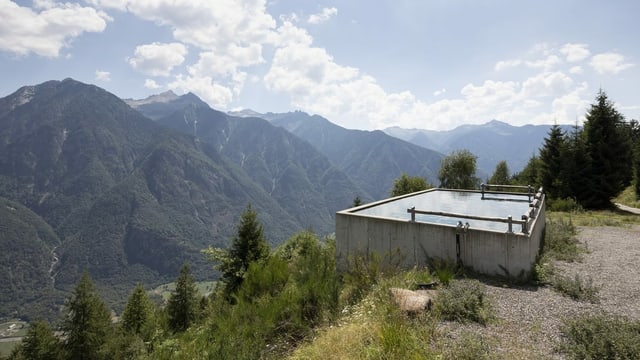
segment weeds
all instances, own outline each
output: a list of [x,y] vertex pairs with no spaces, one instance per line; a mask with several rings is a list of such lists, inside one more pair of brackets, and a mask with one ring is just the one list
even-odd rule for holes
[[486,296],[483,285],[478,280],[455,280],[445,287],[441,289],[435,304],[435,309],[444,319],[465,322],[476,322],[480,324],[485,325],[495,317],[493,307],[490,299]]
[[583,281],[577,273],[573,279],[561,276],[556,276],[553,278],[552,285],[555,290],[578,301],[597,303],[599,300],[598,293],[600,288],[593,284],[592,278],[590,277]]
[[571,359],[640,359],[640,321],[631,321],[625,318],[606,315],[598,315],[594,316],[583,316],[566,320],[561,328],[565,340],[560,345],[559,350],[567,355]]

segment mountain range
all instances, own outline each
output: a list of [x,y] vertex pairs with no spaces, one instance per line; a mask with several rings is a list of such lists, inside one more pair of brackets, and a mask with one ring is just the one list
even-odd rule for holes
[[207,246],[224,247],[230,243],[240,217],[249,204],[256,210],[271,246],[276,246],[297,231],[311,229],[322,235],[334,232],[334,212],[351,206],[356,196],[366,202],[387,197],[394,181],[401,173],[424,176],[433,183],[444,154],[379,131],[347,130],[322,117],[299,112],[279,114],[225,113],[215,110],[191,93],[180,96],[168,91],[142,100],[122,99],[98,87],[69,79],[22,87],[0,101],[0,267],[7,276],[1,287],[0,317],[55,318],[67,294],[84,270],[89,272],[105,300],[118,311],[130,290],[138,281],[150,286],[173,280],[183,262],[189,262],[197,278],[213,278],[217,276],[199,251]]

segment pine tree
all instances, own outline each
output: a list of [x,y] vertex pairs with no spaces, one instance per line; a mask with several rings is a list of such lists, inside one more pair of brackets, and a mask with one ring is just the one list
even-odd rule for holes
[[565,148],[565,137],[559,125],[555,124],[551,128],[548,134],[544,141],[544,145],[540,151],[541,168],[540,169],[540,180],[545,192],[550,198],[558,199],[566,197],[567,193],[566,189],[567,185],[563,176],[560,176],[567,164],[566,158],[564,157],[566,153]]
[[149,298],[142,284],[138,284],[133,291],[129,298],[122,315],[122,326],[125,332],[129,334],[134,334],[140,336],[145,342],[150,340],[154,330],[154,305]]
[[191,274],[189,264],[184,264],[180,270],[180,274],[176,282],[176,287],[169,299],[167,307],[169,327],[175,332],[179,332],[184,331],[197,320],[198,316],[199,301],[198,296],[198,291],[193,277]]
[[590,208],[605,208],[611,205],[611,199],[618,195],[630,182],[632,175],[632,158],[630,137],[625,124],[623,116],[617,111],[607,97],[606,93],[601,90],[596,98],[596,103],[592,105],[586,116],[584,127],[586,146],[591,166],[589,176],[590,187],[583,206]]
[[36,321],[30,325],[30,327],[26,335],[22,340],[19,351],[22,357],[26,359],[41,360],[54,360],[61,359],[61,344],[54,334],[53,331],[47,323],[43,321]]
[[71,297],[66,304],[66,316],[63,322],[62,328],[65,338],[64,347],[67,359],[78,359],[83,360],[108,358],[103,347],[112,330],[112,326],[110,316],[110,312],[105,304],[99,297],[87,272],[84,272]]
[[257,219],[257,213],[248,205],[246,211],[242,214],[240,223],[238,224],[237,235],[235,235],[229,249],[225,250],[221,249],[208,248],[205,252],[211,261],[217,262],[216,269],[222,273],[220,279],[224,284],[224,292],[228,299],[235,294],[242,283],[245,273],[251,263],[267,259],[270,253],[270,249],[265,239],[262,226]]

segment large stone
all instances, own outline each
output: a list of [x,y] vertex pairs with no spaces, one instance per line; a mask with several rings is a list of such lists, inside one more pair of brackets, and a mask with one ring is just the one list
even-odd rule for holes
[[403,311],[410,313],[419,313],[432,308],[435,295],[435,290],[418,290],[414,291],[406,289],[396,288],[390,288],[389,293],[395,304]]

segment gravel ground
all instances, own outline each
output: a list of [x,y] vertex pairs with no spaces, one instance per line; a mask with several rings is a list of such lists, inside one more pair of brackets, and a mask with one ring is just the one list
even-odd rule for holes
[[640,229],[640,225],[627,228],[615,227],[579,227],[577,238],[587,246],[589,251],[580,262],[570,263],[556,262],[556,273],[572,278],[577,274],[583,279],[591,278],[595,286],[599,287],[599,302],[595,304],[575,301],[556,292],[549,287],[510,287],[488,284],[487,291],[493,299],[499,321],[486,327],[474,324],[460,326],[454,323],[446,323],[441,326],[441,330],[451,338],[455,339],[465,333],[480,334],[486,341],[492,353],[497,354],[499,358],[544,359],[564,359],[563,355],[556,352],[555,348],[561,337],[560,330],[562,320],[581,314],[592,314],[603,313],[620,315],[640,321]]

